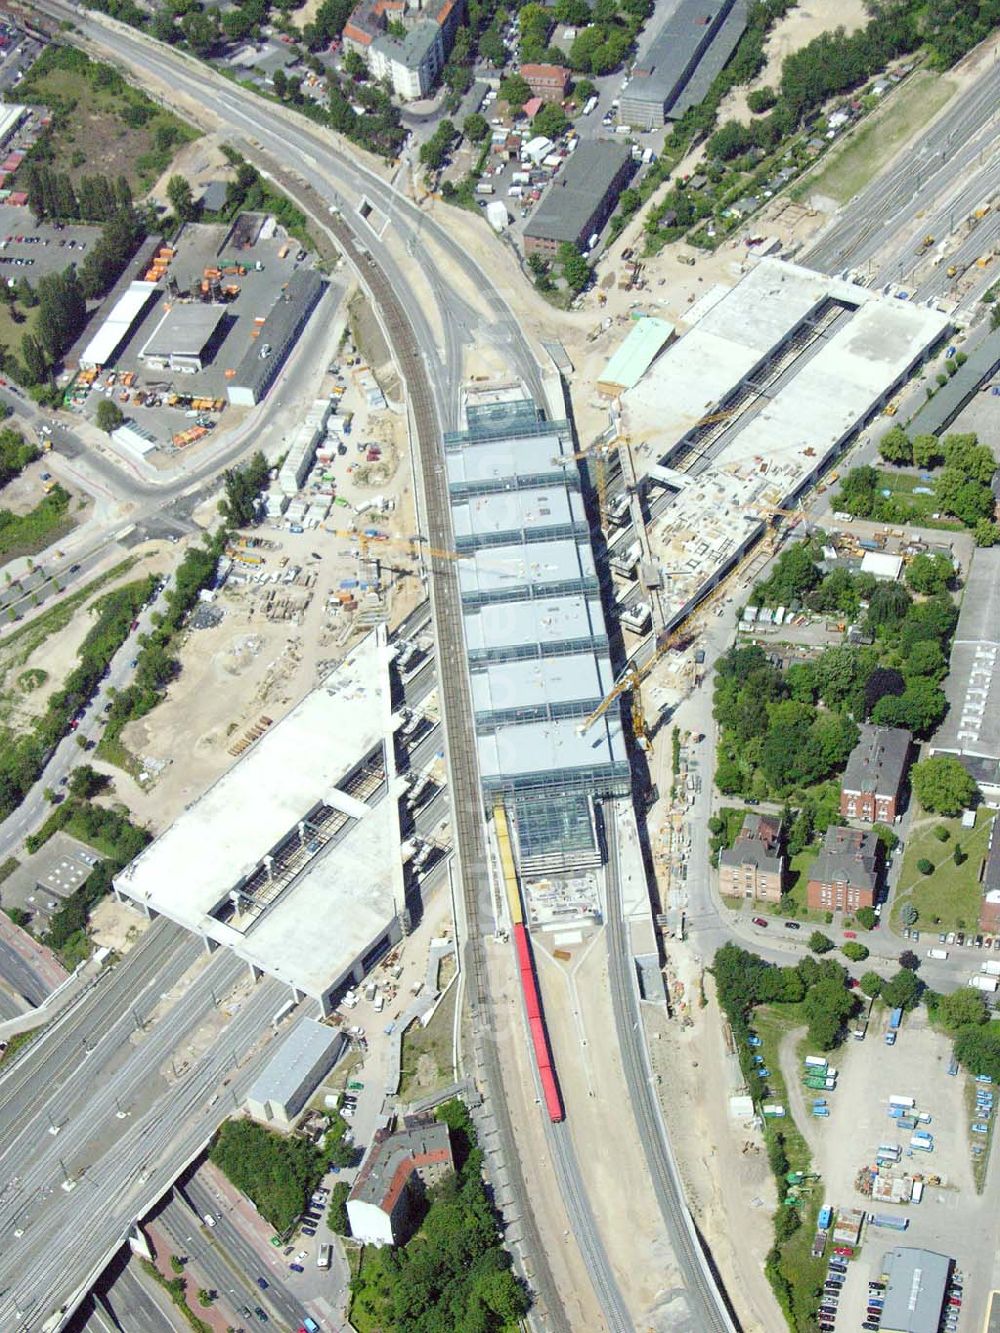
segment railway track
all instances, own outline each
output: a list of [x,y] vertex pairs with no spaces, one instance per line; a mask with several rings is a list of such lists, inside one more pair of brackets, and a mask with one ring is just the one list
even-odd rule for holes
[[602,809],[607,854],[607,912],[609,976],[617,1034],[628,1089],[656,1198],[673,1245],[691,1308],[691,1328],[703,1333],[736,1333],[737,1327],[720,1285],[714,1278],[688,1210],[644,1057],[634,973],[622,915],[618,866],[618,853],[612,808],[605,804]]
[[[435,576],[429,581],[436,634],[440,700],[446,731],[454,831],[466,921],[464,956],[465,981],[476,1047],[477,1062],[495,1125],[524,1249],[534,1265],[528,1276],[536,1296],[537,1310],[553,1333],[572,1333],[552,1275],[533,1214],[519,1159],[495,1042],[492,1003],[489,992],[479,910],[480,892],[485,891],[488,872],[474,744],[475,730],[466,685],[463,630],[457,573],[452,564],[427,556]],[[404,307],[367,248],[358,242],[341,215],[325,221],[341,247],[359,270],[381,317],[407,390],[416,436],[418,484],[422,487],[428,545],[445,551],[452,548],[452,532],[438,417],[426,370]]]

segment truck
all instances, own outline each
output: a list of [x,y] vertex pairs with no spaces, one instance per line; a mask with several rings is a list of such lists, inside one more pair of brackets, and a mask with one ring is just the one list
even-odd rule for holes
[[585,116],[590,115],[596,107],[599,99],[596,95],[590,97],[583,106],[582,113]]
[[828,1062],[826,1058],[811,1055],[805,1057],[804,1062],[805,1067],[811,1069],[820,1069],[825,1071],[828,1067]]
[[998,978],[994,976],[977,975],[971,978],[968,985],[985,993],[993,993],[997,991],[998,987]]
[[911,1193],[911,1202],[918,1205],[922,1200],[924,1189],[924,1180],[914,1180]]
[[914,1110],[916,1103],[914,1098],[907,1096],[892,1094],[889,1098],[889,1107],[897,1107],[906,1110]]
[[878,1145],[877,1152],[877,1156],[881,1156],[893,1158],[897,1160],[901,1157],[902,1151],[901,1147],[897,1144],[891,1144],[883,1143]]
[[933,1139],[931,1135],[919,1131],[912,1134],[910,1140],[910,1148],[917,1151],[933,1152]]
[[899,1117],[897,1122],[898,1128],[902,1130],[912,1131],[916,1129],[918,1122],[916,1118],[912,1116],[904,1116]]
[[784,1118],[786,1114],[784,1106],[780,1104],[764,1104],[762,1107],[762,1113],[765,1118]]
[[476,186],[476,195],[485,195],[492,196],[495,192],[495,188],[492,184],[481,181]]
[[814,1118],[828,1118],[830,1115],[830,1110],[828,1106],[824,1105],[820,1106],[813,1106],[811,1113]]
[[828,1231],[831,1225],[833,1216],[833,1210],[831,1205],[824,1205],[821,1209],[817,1222],[819,1229],[823,1231]]
[[981,972],[989,976],[1000,977],[1000,961],[988,960],[981,963]]
[[948,951],[944,949],[936,948],[927,949],[927,957],[932,959],[941,960],[946,960],[948,957]]
[[904,1217],[888,1214],[871,1214],[869,1218],[871,1224],[877,1227],[901,1231],[905,1231],[908,1227],[908,1219]]
[[884,1038],[885,1044],[891,1046],[895,1044],[897,1036],[902,1020],[902,1008],[900,1007],[892,1010],[889,1021],[889,1027]]

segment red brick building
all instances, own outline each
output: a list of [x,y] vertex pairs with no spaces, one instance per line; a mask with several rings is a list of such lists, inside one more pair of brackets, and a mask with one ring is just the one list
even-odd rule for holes
[[840,812],[843,817],[871,823],[877,822],[892,823],[897,814],[909,762],[912,739],[911,733],[905,729],[867,725],[860,727],[859,741],[848,760],[841,786]]
[[881,844],[876,834],[867,831],[832,825],[826,833],[822,850],[811,868],[807,885],[807,905],[811,910],[856,912],[860,907],[873,907],[878,891],[881,860]]
[[519,72],[526,82],[534,95],[547,102],[559,103],[566,97],[570,79],[570,71],[563,66],[543,64],[526,64],[521,66]]

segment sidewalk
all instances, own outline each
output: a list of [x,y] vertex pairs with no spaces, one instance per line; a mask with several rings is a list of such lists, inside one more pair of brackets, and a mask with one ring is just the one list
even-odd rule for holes
[[53,952],[41,944],[20,927],[16,926],[5,913],[0,913],[0,939],[16,952],[40,979],[53,991],[65,982],[70,976]]
[[[182,1276],[186,1278],[185,1298],[188,1305],[200,1319],[212,1327],[215,1333],[224,1333],[239,1323],[238,1311],[231,1310],[232,1319],[228,1318],[225,1312],[226,1307],[221,1296],[209,1307],[205,1308],[198,1302],[197,1293],[200,1288],[211,1289],[213,1285],[210,1279],[199,1270],[197,1260],[187,1260]],[[177,1253],[176,1243],[172,1243],[156,1222],[143,1224],[153,1248],[155,1267],[168,1282],[179,1276],[172,1269],[169,1261],[172,1253]]]

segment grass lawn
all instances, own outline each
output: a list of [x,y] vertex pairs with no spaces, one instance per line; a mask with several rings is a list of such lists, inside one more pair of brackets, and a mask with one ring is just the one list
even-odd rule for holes
[[431,1093],[453,1081],[453,1035],[455,998],[457,987],[453,986],[440,1003],[426,1029],[414,1021],[402,1037],[400,1097],[405,1100],[416,1099]]
[[177,148],[199,136],[195,130],[127,84],[114,68],[90,60],[71,47],[49,46],[24,78],[17,92],[20,102],[46,104],[53,113],[53,129],[33,152],[31,157],[71,176],[75,183],[83,175],[103,174],[114,179],[123,174],[136,194],[143,192],[166,170]]
[[810,869],[820,850],[820,844],[806,848],[791,858],[789,864],[788,887],[784,896],[791,899],[795,907],[792,912],[780,904],[773,905],[770,910],[775,915],[793,916],[803,922],[814,922],[820,925],[825,924],[825,912],[809,909],[806,900],[807,887]]
[[915,133],[941,109],[956,91],[956,85],[952,80],[919,70],[905,84],[890,95],[882,108],[876,111],[827,158],[824,166],[816,176],[807,178],[795,192],[797,197],[817,193],[828,196],[841,204],[845,203],[865,186]]
[[[776,1274],[768,1273],[778,1299],[788,1315],[791,1328],[804,1330],[815,1327],[816,1298],[822,1288],[825,1260],[812,1258],[811,1249],[822,1199],[822,1182],[806,1182],[800,1194],[802,1224],[780,1247]],[[762,1006],[754,1012],[754,1027],[763,1042],[760,1051],[771,1074],[767,1082],[772,1094],[771,1100],[785,1105],[786,1115],[783,1119],[765,1121],[765,1136],[781,1135],[790,1169],[809,1173],[812,1165],[808,1145],[790,1114],[788,1092],[778,1061],[779,1046],[788,1031],[804,1025],[806,1021],[800,1005],[783,1005],[779,1007]]]
[[[973,929],[978,919],[981,894],[980,869],[987,849],[990,827],[995,813],[982,807],[978,810],[974,829],[962,829],[959,818],[949,819],[924,812],[917,807],[905,849],[903,864],[893,900],[891,918],[894,928],[901,927],[900,912],[904,904],[912,902],[919,914],[916,928],[946,930]],[[952,853],[957,842],[968,856],[960,867],[955,864]],[[921,858],[929,861],[936,867],[932,874],[924,875],[916,867]],[[940,826],[948,829],[949,839],[943,843],[934,834],[934,829]]]
[[9,559],[38,553],[73,530],[76,522],[69,513],[70,496],[59,485],[26,514],[16,515],[0,508],[0,555]]
[[13,319],[10,308],[5,301],[0,303],[0,346],[7,348],[15,357],[20,355],[22,338],[27,333],[34,333],[38,322],[40,306],[24,309],[18,304],[18,313],[25,317],[18,322]]

